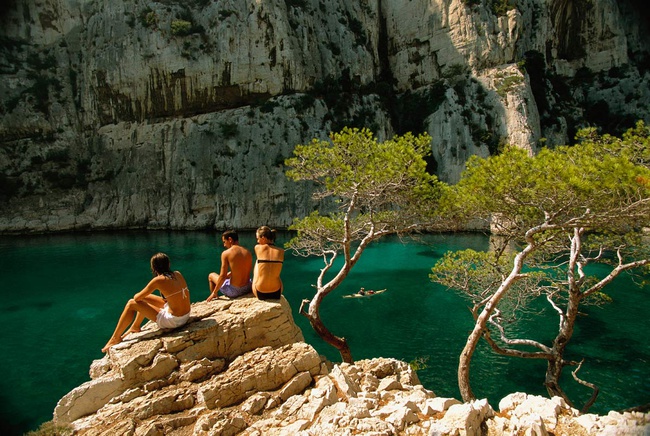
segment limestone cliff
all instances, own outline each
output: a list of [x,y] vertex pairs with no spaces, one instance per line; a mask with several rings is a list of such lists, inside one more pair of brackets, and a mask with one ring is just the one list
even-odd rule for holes
[[647,15],[640,0],[518,0],[514,2],[483,0],[364,0],[358,2],[303,0],[165,0],[7,0],[0,9],[0,233],[115,228],[252,228],[265,223],[281,228],[312,209],[309,187],[292,185],[283,175],[283,162],[295,145],[346,126],[369,126],[381,138],[408,131],[427,131],[433,138],[431,145],[437,173],[445,181],[456,182],[469,155],[489,155],[508,142],[535,152],[540,146],[569,143],[577,127],[590,124],[618,134],[640,118],[650,121],[649,29]]
[[416,372],[407,364],[397,360],[380,358],[336,365],[326,360],[302,340],[302,334],[293,321],[290,307],[284,298],[278,303],[247,297],[231,300],[222,298],[193,304],[190,324],[171,331],[160,331],[155,324],[148,324],[141,333],[132,334],[122,343],[111,348],[105,358],[93,362],[90,369],[91,380],[74,389],[60,400],[54,412],[56,426],[72,428],[74,435],[262,435],[311,436],[364,434],[369,435],[509,435],[513,434],[560,435],[640,435],[650,430],[650,414],[611,412],[608,416],[581,415],[558,398],[548,399],[520,393],[509,395],[500,402],[497,414],[485,399],[463,404],[452,398],[440,398],[420,384]]

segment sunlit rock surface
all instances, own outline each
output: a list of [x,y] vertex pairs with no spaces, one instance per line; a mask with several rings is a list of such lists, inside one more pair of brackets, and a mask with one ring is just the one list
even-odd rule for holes
[[162,331],[150,322],[141,333],[129,335],[126,341],[111,348],[104,358],[93,362],[90,369],[91,380],[74,389],[59,401],[54,412],[56,424],[70,426],[79,435],[149,434],[204,435],[420,435],[510,435],[514,434],[559,435],[643,435],[650,431],[650,414],[613,412],[605,416],[581,415],[558,398],[550,399],[518,393],[506,397],[500,403],[498,412],[484,399],[465,404],[453,398],[440,398],[420,384],[416,373],[406,362],[382,358],[358,361],[354,365],[330,363],[303,340],[302,333],[293,321],[290,307],[284,298],[278,303],[247,297],[231,300],[223,297],[212,302],[194,303],[190,324],[172,331]]

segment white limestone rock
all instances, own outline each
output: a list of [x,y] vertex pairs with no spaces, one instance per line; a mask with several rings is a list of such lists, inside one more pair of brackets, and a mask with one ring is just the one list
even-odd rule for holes
[[500,414],[496,415],[485,399],[464,403],[452,398],[439,398],[419,383],[417,375],[406,362],[384,358],[362,360],[352,364],[334,364],[327,361],[302,340],[302,334],[294,322],[287,302],[271,303],[247,297],[232,300],[223,298],[193,304],[191,323],[178,329],[163,331],[150,322],[141,333],[129,335],[128,340],[111,348],[106,356],[91,365],[91,380],[74,389],[59,401],[54,412],[55,425],[69,426],[77,436],[126,434],[141,435],[177,434],[202,436],[217,435],[263,436],[392,435],[414,436],[427,435],[482,436],[486,429],[491,436],[519,434],[540,436],[584,429],[585,435],[645,435],[650,429],[650,414],[612,412],[605,416],[580,415],[560,398],[548,399],[523,393],[513,393],[499,402]]
[[[650,76],[640,74],[631,55],[648,47],[646,27],[628,1],[600,0],[584,3],[523,0],[502,15],[462,0],[428,0],[365,2],[304,0],[298,8],[282,0],[205,2],[182,4],[63,0],[52,2],[25,0],[7,7],[0,21],[3,40],[20,44],[21,50],[6,49],[11,57],[0,88],[2,107],[0,169],[11,197],[0,211],[0,232],[45,232],[87,229],[138,228],[158,229],[255,228],[262,222],[282,228],[313,210],[310,187],[292,184],[284,175],[282,165],[295,146],[326,135],[340,124],[356,120],[376,130],[382,139],[396,132],[395,118],[381,101],[388,94],[380,85],[395,82],[394,98],[407,91],[417,93],[443,83],[442,103],[428,113],[419,113],[430,136],[439,179],[456,183],[467,159],[473,155],[485,156],[505,142],[535,151],[542,136],[550,145],[569,143],[569,116],[579,119],[588,107],[605,101],[611,111],[647,121]],[[622,77],[612,86],[607,79],[573,90],[577,105],[542,125],[527,75],[516,67],[527,51],[544,54],[548,71],[569,81],[582,67],[596,73],[620,68]],[[362,93],[343,109],[322,96],[317,86],[330,80]],[[189,35],[174,31],[180,17],[191,20]],[[502,73],[521,78],[519,85],[503,87]],[[544,97],[554,106],[566,104],[550,92]],[[469,72],[465,82],[455,71],[458,66]],[[32,94],[46,83],[47,96]],[[35,57],[47,67],[34,66]]]
[[436,429],[435,431],[446,432],[450,434],[454,434],[458,433],[468,436],[480,436],[482,433],[481,427],[485,419],[493,416],[494,412],[486,400],[477,400],[470,403],[459,404],[450,406],[442,419],[434,423],[432,427]]
[[[253,350],[263,350],[271,344],[277,347],[303,340],[302,333],[293,321],[290,307],[284,298],[278,303],[266,303],[249,296],[234,300],[218,299],[210,303],[205,302],[193,303],[191,323],[170,332],[162,330],[153,324],[148,324],[141,333],[131,336],[124,342],[110,348],[106,357],[93,363],[91,367],[91,380],[74,389],[60,400],[54,412],[55,421],[68,423],[95,412],[114,398],[140,387],[146,390],[159,389],[175,382],[175,377],[169,376],[180,368],[182,372],[177,379],[189,381],[199,379],[219,370],[225,361]],[[294,374],[303,371],[320,372],[321,358],[311,348],[311,352],[298,351],[299,357],[290,356],[292,373],[284,367],[278,371],[285,379],[272,372],[267,374],[267,383],[277,387],[289,380]],[[179,366],[179,362],[188,362],[187,351],[193,349],[197,364]],[[185,347],[176,345],[165,348],[162,344],[170,338],[174,338],[166,344],[182,342],[192,345]],[[180,350],[176,355],[168,350]],[[204,348],[199,344],[210,344]]]
[[332,370],[329,375],[330,379],[332,380],[336,387],[339,394],[345,398],[351,398],[356,397],[358,393],[361,390],[358,384],[351,377],[344,373],[340,366],[336,365]]

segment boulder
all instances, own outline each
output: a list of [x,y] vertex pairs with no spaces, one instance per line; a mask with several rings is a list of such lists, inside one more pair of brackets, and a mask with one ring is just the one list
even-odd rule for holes
[[452,398],[440,398],[420,384],[416,373],[408,364],[395,359],[377,358],[339,364],[328,362],[303,340],[302,333],[294,322],[287,301],[267,302],[248,297],[231,300],[224,297],[212,301],[193,304],[191,321],[182,328],[165,332],[151,322],[140,333],[131,335],[122,343],[112,347],[104,358],[92,363],[90,371],[91,380],[74,389],[60,400],[54,412],[54,423],[71,428],[75,435],[232,435],[255,436],[369,435],[374,436],[411,435],[459,436],[486,435],[641,435],[650,432],[650,414],[612,412],[606,416],[580,415],[558,398],[551,399],[519,393],[509,395],[499,403],[500,411],[497,415],[485,399],[464,403]]
[[[203,379],[212,374],[221,373],[227,363],[252,350],[258,350],[258,354],[272,348],[303,341],[302,333],[293,320],[290,306],[284,298],[278,303],[258,300],[251,295],[233,300],[222,298],[208,302],[193,303],[190,321],[183,327],[169,331],[160,329],[155,323],[148,323],[140,333],[131,334],[121,343],[110,348],[104,358],[92,363],[90,372],[91,380],[74,389],[59,401],[54,412],[56,422],[68,423],[95,412],[115,398],[134,389],[157,385],[161,387],[185,381],[190,382]],[[301,357],[316,366],[320,365],[320,358],[315,352]],[[284,376],[281,383],[287,382],[291,376],[283,367],[277,371]],[[270,384],[281,382],[274,380]]]

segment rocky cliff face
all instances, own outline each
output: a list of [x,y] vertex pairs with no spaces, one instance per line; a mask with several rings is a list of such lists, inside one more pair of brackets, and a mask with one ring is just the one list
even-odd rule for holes
[[72,428],[75,435],[287,435],[465,435],[469,436],[525,434],[546,435],[642,435],[650,431],[650,414],[611,412],[608,416],[581,415],[558,398],[548,399],[519,393],[510,395],[500,402],[498,413],[484,400],[463,404],[452,398],[440,398],[420,384],[416,373],[405,362],[381,358],[336,365],[326,360],[302,340],[302,334],[293,321],[290,307],[284,299],[278,304],[247,297],[231,300],[222,297],[211,302],[200,302],[193,305],[190,323],[176,330],[162,331],[150,322],[139,334],[131,334],[125,342],[111,348],[105,358],[93,362],[90,369],[91,380],[74,389],[60,400],[54,412],[55,425]]
[[649,121],[648,22],[640,1],[520,0],[513,2],[474,0],[363,0],[358,2],[305,0],[213,1],[8,0],[0,10],[0,204],[0,233],[134,227],[159,228],[247,228],[267,224],[283,227],[312,209],[308,187],[292,184],[284,176],[282,163],[296,145],[348,125],[372,128],[380,138],[408,131],[428,131],[439,178],[456,182],[467,158],[475,153],[486,157],[508,142],[535,152],[541,146],[568,143],[580,125],[599,125],[616,134],[640,118]]

